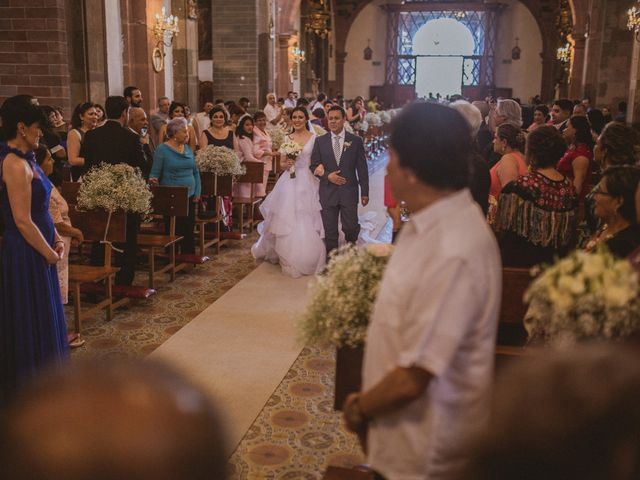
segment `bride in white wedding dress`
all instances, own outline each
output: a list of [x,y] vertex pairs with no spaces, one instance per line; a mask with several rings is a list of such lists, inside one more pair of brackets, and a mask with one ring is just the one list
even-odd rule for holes
[[305,275],[313,275],[324,271],[326,259],[326,248],[323,240],[324,234],[320,211],[319,193],[319,181],[309,169],[311,154],[316,136],[308,130],[309,118],[306,109],[298,107],[293,110],[292,115],[293,132],[287,137],[303,147],[302,151],[295,162],[295,177],[291,179],[289,171],[282,173],[275,186],[259,208],[265,220],[258,225],[259,240],[252,246],[251,252],[254,258],[281,264],[282,272],[295,278]]

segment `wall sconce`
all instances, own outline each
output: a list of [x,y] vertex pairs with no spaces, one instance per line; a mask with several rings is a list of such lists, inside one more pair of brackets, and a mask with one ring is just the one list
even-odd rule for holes
[[156,39],[156,46],[152,53],[152,63],[154,71],[158,73],[164,68],[164,59],[165,55],[164,51],[164,47],[171,47],[173,40],[179,31],[178,24],[178,17],[173,15],[167,17],[165,7],[162,7],[161,14],[156,14],[156,19],[152,29],[154,35]]
[[367,46],[364,50],[363,54],[364,58],[364,60],[368,60],[367,61],[372,59],[373,51],[370,47],[370,39],[368,39],[367,42]]
[[640,7],[634,6],[627,11],[627,26],[628,30],[635,32],[635,37],[637,41],[640,41]]
[[522,51],[518,44],[520,38],[516,37],[516,44],[511,53],[511,59],[515,61],[520,60]]
[[304,50],[301,50],[297,45],[293,45],[295,46],[292,46],[290,51],[290,55],[292,62],[298,65],[301,63],[305,62],[306,58],[305,59],[306,54]]
[[566,45],[557,49],[557,58],[563,65],[563,66],[568,64],[570,62],[572,53],[571,48],[571,44],[567,42]]

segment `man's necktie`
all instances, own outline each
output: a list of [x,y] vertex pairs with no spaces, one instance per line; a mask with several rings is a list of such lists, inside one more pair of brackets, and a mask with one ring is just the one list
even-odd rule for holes
[[334,142],[333,149],[336,161],[338,165],[340,164],[341,152],[340,143],[340,139],[339,135],[334,137]]

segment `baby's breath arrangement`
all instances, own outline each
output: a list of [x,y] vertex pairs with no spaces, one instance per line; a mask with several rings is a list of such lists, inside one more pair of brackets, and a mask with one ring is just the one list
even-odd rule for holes
[[526,292],[524,301],[529,302],[529,309],[525,318],[525,326],[531,339],[541,339],[553,345],[561,347],[571,345],[580,340],[591,338],[617,339],[625,337],[640,330],[640,289],[638,276],[628,261],[616,258],[605,247],[593,252],[576,251],[543,271]]
[[355,129],[363,132],[367,132],[369,129],[369,123],[365,120],[362,121],[357,123],[356,124],[354,128],[356,128]]
[[281,128],[274,128],[276,129],[269,130],[268,133],[270,136],[272,142],[272,146],[274,150],[279,150],[281,145],[285,142],[285,131]]
[[92,168],[84,175],[78,193],[78,209],[86,210],[102,209],[112,213],[118,210],[145,215],[151,212],[151,202],[152,194],[140,171],[124,163],[114,164],[103,163]]
[[232,175],[237,176],[246,174],[246,167],[242,165],[236,153],[232,150],[226,147],[209,145],[198,151],[196,155],[196,162],[200,171],[205,172],[213,173],[219,176],[227,176]]
[[369,112],[365,114],[364,120],[370,125],[375,127],[379,127],[382,126],[382,122],[380,114],[375,112]]
[[387,124],[391,122],[391,116],[389,112],[387,111],[382,111],[378,113],[380,114],[379,115],[381,122]]
[[347,346],[353,347],[362,345],[365,340],[366,331],[380,282],[393,248],[390,244],[373,244],[363,248],[348,245],[333,253],[329,261],[326,274],[317,278],[316,282],[312,285],[312,294],[301,324],[304,337],[307,342],[328,342],[336,347]]

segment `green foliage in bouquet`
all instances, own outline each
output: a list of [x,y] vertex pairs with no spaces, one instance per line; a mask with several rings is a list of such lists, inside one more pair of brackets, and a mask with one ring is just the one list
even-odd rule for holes
[[327,342],[337,347],[346,346],[354,347],[364,344],[368,324],[381,279],[393,247],[387,244],[376,244],[361,248],[350,245],[343,247],[332,255],[329,261],[326,274],[317,278],[316,282],[312,285],[312,294],[301,324],[305,342]]
[[114,164],[103,163],[92,168],[83,176],[78,195],[78,209],[85,210],[103,209],[109,212],[114,212],[118,210],[145,215],[151,212],[152,193],[140,171],[124,163]]
[[575,251],[570,255],[544,270],[534,281],[525,294],[525,301],[529,303],[529,309],[525,318],[525,326],[531,340],[540,340],[553,345],[563,347],[572,345],[581,340],[588,339],[620,339],[640,330],[640,287],[637,274],[628,261],[615,257],[604,246],[593,252]]

